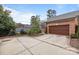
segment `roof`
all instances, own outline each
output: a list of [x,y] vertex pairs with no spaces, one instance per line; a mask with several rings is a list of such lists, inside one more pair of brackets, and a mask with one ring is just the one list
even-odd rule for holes
[[79,16],[79,11],[73,11],[71,12],[60,15],[52,17],[54,18],[47,19],[47,22],[58,20],[64,19],[63,20],[65,19],[74,17]]

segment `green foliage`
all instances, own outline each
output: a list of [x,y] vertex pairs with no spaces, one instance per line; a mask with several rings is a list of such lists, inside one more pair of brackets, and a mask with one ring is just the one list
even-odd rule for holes
[[56,16],[56,10],[49,9],[47,12],[47,18],[53,18],[51,17]]
[[21,32],[19,32],[14,33],[18,36],[22,35],[19,33]]
[[79,39],[79,34],[75,33],[77,34],[73,34],[72,33],[71,38],[75,38]]
[[4,10],[3,6],[1,4],[0,7],[0,34],[1,36],[8,35],[11,30],[15,30],[16,26],[15,28],[15,22],[14,22],[12,17],[10,15],[11,11],[7,10]]
[[6,29],[0,28],[0,36],[4,36],[8,34],[10,30],[8,29]]
[[79,24],[76,28],[76,33],[71,35],[71,38],[75,38],[79,39]]
[[33,28],[39,28],[40,23],[40,19],[39,16],[32,16],[31,19],[31,24]]
[[28,33],[26,34],[32,35],[36,35],[42,31],[38,28],[32,28],[26,32]]
[[32,28],[26,32],[30,35],[35,35],[41,32],[40,27],[40,20],[39,16],[32,16],[31,18],[31,22]]
[[7,35],[11,36],[16,35],[16,32],[13,30],[9,31],[9,34]]

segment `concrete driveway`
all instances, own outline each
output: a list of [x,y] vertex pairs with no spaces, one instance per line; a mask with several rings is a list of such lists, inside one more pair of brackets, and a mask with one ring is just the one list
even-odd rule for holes
[[48,34],[44,34],[46,35],[43,35],[35,37],[23,36],[19,37],[7,38],[5,38],[11,41],[8,41],[0,43],[0,55],[77,55],[79,51],[74,48],[73,49],[70,45],[69,47],[69,38],[65,37],[67,36],[54,35]]

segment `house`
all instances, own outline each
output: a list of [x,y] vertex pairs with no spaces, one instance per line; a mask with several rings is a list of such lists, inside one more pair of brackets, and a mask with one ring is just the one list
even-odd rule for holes
[[28,30],[33,26],[26,24],[17,23],[16,25],[17,29],[16,27],[16,32],[20,32],[22,30],[27,31]]
[[75,11],[67,13],[60,15],[52,17],[54,18],[47,19],[46,26],[47,33],[53,34],[64,35],[71,35],[76,33],[74,32],[76,32],[79,19],[79,11]]

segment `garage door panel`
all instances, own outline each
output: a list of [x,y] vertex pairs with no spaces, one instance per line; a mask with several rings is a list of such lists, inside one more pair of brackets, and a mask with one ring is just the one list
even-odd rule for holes
[[49,33],[54,34],[67,35],[69,35],[69,25],[57,25],[55,26],[49,26]]

